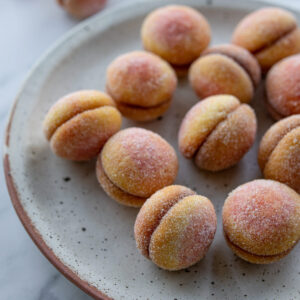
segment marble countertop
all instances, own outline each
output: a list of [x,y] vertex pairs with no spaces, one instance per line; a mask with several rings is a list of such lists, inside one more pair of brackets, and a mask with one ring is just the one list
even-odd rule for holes
[[[3,144],[3,135],[10,108],[26,74],[40,55],[60,37],[79,22],[70,17],[57,5],[55,0],[42,1],[38,0],[25,1],[15,0],[2,0],[1,4],[0,21],[0,35],[2,39],[2,44],[0,52],[0,64],[1,68],[0,79],[0,143]],[[91,298],[70,282],[53,267],[33,243],[21,224],[11,204],[5,184],[3,172],[0,172],[0,189],[1,193],[0,212],[0,299],[34,299],[47,300],[89,299]],[[300,0],[272,0],[271,3],[282,3],[300,9]],[[106,9],[117,4],[119,0],[108,0],[108,4]],[[0,165],[2,169],[2,159]]]

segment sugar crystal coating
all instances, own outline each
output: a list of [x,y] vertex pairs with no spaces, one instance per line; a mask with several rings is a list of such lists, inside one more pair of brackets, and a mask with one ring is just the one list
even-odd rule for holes
[[300,115],[294,115],[284,119],[276,123],[266,132],[261,141],[258,156],[258,161],[265,178],[276,180],[284,183],[295,189],[299,194],[300,190],[300,119]]
[[268,160],[270,155],[275,148],[283,137],[294,128],[300,127],[300,115],[295,115],[290,117],[289,117],[282,120],[272,125],[267,131],[264,135],[260,143],[259,151],[258,156],[258,160],[260,168],[263,170]]
[[233,35],[233,42],[247,49],[252,52],[256,51],[263,48],[267,45],[272,43],[276,41],[281,37],[296,27],[296,20],[292,14],[285,10],[279,8],[271,7],[266,7],[253,12],[248,15],[243,19],[240,22],[237,26]]
[[296,54],[300,52],[300,28],[296,28],[272,44],[272,46],[263,49],[254,55],[262,67],[264,72],[270,69],[274,64],[287,57]]
[[173,94],[177,84],[177,79],[175,73],[169,64],[156,55],[143,51],[136,51],[124,54],[116,58],[109,66],[107,70],[107,78],[106,87],[108,92],[116,102],[118,108],[124,116],[139,121],[146,121],[154,119],[164,113],[168,109]]
[[141,31],[141,36],[145,49],[154,53],[160,56],[172,64],[176,66],[188,65],[200,55],[203,50],[207,47],[210,41],[210,27],[203,15],[194,9],[186,6],[174,5],[170,5],[158,9],[149,14],[144,21]]
[[105,107],[99,108],[81,113],[80,115],[74,117],[70,120],[59,127],[52,136],[50,143],[52,149],[55,154],[64,158],[74,160],[88,160],[94,157],[98,154],[105,143],[109,138],[111,136],[120,129],[121,123],[121,117],[119,112],[113,107]]
[[53,152],[60,157],[77,161],[89,160],[97,155],[109,137],[119,130],[121,126],[121,115],[115,107],[114,101],[106,94],[98,91],[90,90],[82,90],[65,96],[56,102],[50,109],[45,118],[43,125],[43,130],[46,137],[49,141]]
[[176,154],[173,148],[161,137],[157,134],[145,129],[132,127],[121,131],[109,139],[105,145],[100,155],[101,162],[103,170],[110,181],[120,189],[129,194],[143,198],[151,196],[154,192],[163,187],[173,183],[177,174],[178,168],[178,162]]
[[266,85],[266,89],[267,93],[268,103],[272,108],[274,110],[282,117],[289,116],[295,114],[300,114],[300,55],[295,55],[285,59],[274,65],[267,75]]
[[266,7],[253,12],[243,18],[237,26],[233,34],[232,43],[243,47],[251,52],[255,55],[263,70],[266,71],[274,64],[278,61],[283,58],[300,52],[300,32],[297,26],[295,17],[287,11],[279,8],[271,7]]
[[254,89],[251,78],[242,66],[237,63],[231,58],[226,55],[215,53],[209,53],[198,58],[192,65],[189,71],[189,80],[192,87],[198,96],[202,99],[213,95],[222,94],[229,94],[238,98],[241,102],[248,103],[253,98]]
[[229,95],[227,96],[215,96],[209,97],[193,106],[188,112],[184,118],[180,127],[178,138],[179,148],[181,152],[185,157],[190,158],[194,156],[196,152],[206,139],[209,135],[221,121],[225,120],[228,114],[234,110],[239,106],[239,101],[234,97]]
[[195,157],[195,163],[200,168],[215,171],[225,169],[232,166],[238,162],[253,145],[256,133],[256,119],[255,114],[252,108],[245,104],[239,106],[236,110],[228,114],[226,120],[217,125],[215,129],[208,137],[205,142],[199,150]]
[[149,121],[153,120],[157,118],[166,112],[170,106],[172,101],[171,102],[171,99],[159,105],[151,107],[145,108],[137,106],[130,105],[119,102],[117,106],[118,106],[119,111],[125,116],[130,119],[137,121]]
[[286,251],[276,255],[258,255],[248,252],[237,246],[230,241],[226,235],[224,235],[225,240],[230,249],[238,256],[248,262],[250,262],[256,264],[269,264],[275,262],[276,262],[284,257],[290,253],[293,249],[293,247]]
[[152,234],[156,228],[159,224],[164,215],[168,212],[170,208],[183,198],[187,196],[197,194],[189,188],[183,186],[177,185],[171,185],[159,190],[151,196],[151,201],[147,201],[142,207],[139,213],[135,223],[135,234],[137,246],[141,251],[143,255],[149,258],[149,246]]
[[288,185],[294,189],[298,192],[300,192],[300,127],[297,127],[286,134],[274,149],[270,156],[268,161],[264,169],[264,177],[282,182]]
[[261,77],[261,72],[260,67],[257,61],[253,55],[247,50],[243,48],[236,45],[230,44],[220,44],[222,45],[213,46],[205,50],[202,54],[202,56],[209,54],[221,54],[227,56],[232,59],[237,63],[247,72],[251,79],[255,87],[259,84]]
[[184,156],[188,158],[195,158],[196,165],[200,168],[212,171],[219,171],[230,167],[237,163],[253,145],[256,133],[256,119],[254,111],[246,104],[240,104],[238,100],[234,97],[229,95],[218,95],[216,96],[208,97],[191,108],[184,118],[180,127],[178,138],[179,149]]
[[147,199],[147,198],[136,196],[128,193],[124,191],[114,184],[108,177],[104,172],[101,160],[101,155],[99,155],[97,160],[96,167],[96,174],[98,181],[103,189],[109,197],[115,200],[119,203],[127,206],[134,207],[141,207],[143,204]]
[[216,229],[216,215],[212,203],[205,197],[197,195],[189,189],[182,186],[170,186],[158,191],[147,200],[141,209],[136,220],[134,229],[137,246],[146,257],[150,259],[160,267],[169,270],[178,270],[189,267],[203,258],[213,240]]
[[94,90],[83,90],[71,93],[61,98],[51,107],[44,120],[43,127],[45,136],[49,140],[57,128],[64,123],[69,120],[73,117],[87,110],[98,108],[104,106],[115,106],[114,102],[110,96],[102,92]]
[[[278,260],[288,253],[293,248],[300,238],[300,196],[296,192],[285,185],[275,181],[269,180],[255,180],[240,186],[230,193],[224,204],[223,211],[223,229],[226,237],[237,255],[242,254],[242,258],[247,259],[251,262],[258,263],[266,263]],[[268,256],[274,256],[268,261]],[[266,258],[261,260],[261,256]],[[249,253],[248,257],[245,253]]]

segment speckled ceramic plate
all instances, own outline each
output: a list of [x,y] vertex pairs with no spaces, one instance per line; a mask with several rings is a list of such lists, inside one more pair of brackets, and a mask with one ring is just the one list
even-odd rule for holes
[[[272,122],[264,108],[263,84],[259,88],[252,104],[257,113],[259,129],[255,145],[237,166],[216,174],[201,171],[178,153],[180,168],[176,182],[188,186],[211,199],[216,209],[218,217],[218,226],[215,239],[207,255],[201,262],[185,271],[169,272],[159,269],[136,250],[132,227],[138,210],[121,206],[106,196],[97,182],[95,174],[95,160],[88,163],[76,163],[60,159],[52,154],[42,133],[41,124],[47,110],[59,97],[74,90],[91,88],[103,90],[105,85],[105,69],[112,59],[124,52],[142,48],[139,32],[144,16],[152,10],[171,1],[147,1],[142,4],[132,4],[109,10],[81,24],[66,36],[40,60],[31,72],[18,96],[9,121],[4,155],[7,184],[13,204],[23,224],[35,243],[50,261],[68,278],[92,296],[99,299],[247,299],[299,299],[300,291],[300,246],[296,247],[289,256],[278,263],[266,266],[249,264],[235,257],[226,244],[222,235],[221,214],[223,203],[228,193],[238,185],[261,176],[257,163],[257,149],[260,138]],[[212,26],[213,44],[228,42],[235,24],[245,15],[264,4],[244,1],[206,1],[194,0],[175,2],[194,6],[205,15]],[[124,121],[123,127],[141,126],[159,133],[177,149],[177,133],[181,120],[189,108],[198,101],[186,80],[181,80],[170,109],[161,120],[145,124]]]

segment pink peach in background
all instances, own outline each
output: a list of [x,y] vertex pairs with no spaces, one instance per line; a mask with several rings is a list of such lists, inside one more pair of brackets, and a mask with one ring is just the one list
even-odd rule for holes
[[108,0],[57,0],[58,4],[59,4],[71,15],[76,18],[81,19],[88,17],[96,13],[102,9],[105,5],[107,1]]

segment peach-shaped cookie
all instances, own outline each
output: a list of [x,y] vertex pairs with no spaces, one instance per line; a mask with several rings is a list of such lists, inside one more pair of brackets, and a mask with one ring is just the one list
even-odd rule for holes
[[119,110],[126,117],[138,121],[147,121],[152,120],[160,116],[169,108],[177,83],[177,79],[175,73],[169,64],[156,55],[142,51],[135,51],[117,57],[109,66],[107,70],[107,77],[106,88],[108,92],[115,101]]
[[290,252],[300,239],[300,196],[293,190],[284,184],[270,180],[254,180],[238,187],[230,193],[224,204],[223,211],[223,228],[225,238],[229,246],[236,255],[249,262],[259,264],[267,264],[277,261],[285,256]]
[[277,120],[294,114],[300,114],[300,55],[294,55],[280,61],[272,67],[267,76],[266,83],[267,100],[267,104],[269,111],[273,118]]
[[215,234],[217,223],[215,211],[211,201],[205,197],[197,195],[194,191],[186,187],[178,185],[173,185],[164,188],[158,191],[147,200],[142,207],[136,219],[134,230],[136,242],[138,248],[144,256],[152,260],[155,264],[164,269],[171,270],[179,270],[190,266],[196,263],[203,258],[213,240]]
[[256,133],[256,119],[254,111],[246,104],[242,104],[234,97],[230,95],[218,95],[209,97],[193,106],[188,112],[182,121],[178,137],[179,151],[187,158],[195,158],[195,163],[199,168],[211,171],[219,171],[231,167],[237,163],[251,147],[254,141]]
[[195,60],[208,45],[210,41],[210,27],[205,18],[201,13],[190,7],[177,5],[173,5],[160,8],[154,11],[147,16],[142,26],[141,33],[142,41],[145,49],[154,53],[160,56],[181,72],[186,70],[191,63]]
[[82,90],[67,95],[60,99],[51,107],[44,120],[43,126],[44,134],[49,141],[52,149],[55,154],[63,158],[78,161],[88,160],[96,156],[100,151],[106,141],[111,136],[119,130],[121,126],[121,115],[115,107],[115,104],[109,95],[95,90]]
[[276,123],[266,132],[261,141],[259,149],[258,158],[259,165],[265,178],[276,180],[288,185],[300,193],[300,114],[294,115],[284,119]]
[[158,190],[173,183],[176,177],[178,169],[178,162],[176,154],[172,146],[157,134],[145,129],[132,127],[119,132],[109,139],[103,148],[98,158],[96,171],[98,180],[105,192],[112,198],[122,204],[137,207],[141,206],[145,201],[149,197]]
[[255,55],[264,72],[268,70],[273,65],[280,60],[286,57],[300,52],[300,30],[297,25],[295,17],[289,12],[280,8],[270,7],[266,7],[251,13],[241,20],[237,26],[233,34],[232,41],[235,44],[245,48]]
[[209,48],[203,52],[203,53],[192,65],[189,72],[189,81],[196,93],[201,99],[210,96],[218,94],[230,94],[237,97],[242,103],[249,103],[253,96],[255,87],[258,85],[261,77],[259,65],[254,57],[246,50],[240,47],[232,45],[220,45]]

